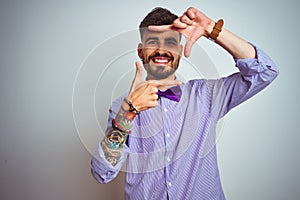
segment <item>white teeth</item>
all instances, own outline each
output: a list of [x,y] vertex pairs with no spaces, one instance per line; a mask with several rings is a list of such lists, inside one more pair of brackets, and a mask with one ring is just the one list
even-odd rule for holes
[[167,63],[169,61],[166,59],[155,59],[155,62],[160,63]]

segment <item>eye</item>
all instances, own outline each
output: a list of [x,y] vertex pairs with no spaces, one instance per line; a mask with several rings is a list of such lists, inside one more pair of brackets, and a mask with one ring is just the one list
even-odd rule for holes
[[153,45],[157,44],[157,40],[149,40],[145,43],[149,45]]
[[176,40],[170,39],[166,41],[168,45],[172,46],[176,46],[178,44]]

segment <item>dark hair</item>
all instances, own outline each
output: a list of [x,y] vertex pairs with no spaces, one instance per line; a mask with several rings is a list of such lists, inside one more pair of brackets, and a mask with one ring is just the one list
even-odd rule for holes
[[140,34],[140,35],[142,39],[144,29],[148,27],[150,25],[168,25],[172,24],[174,20],[178,18],[178,16],[172,13],[167,9],[166,8],[156,7],[149,13],[146,16],[141,22],[139,26]]

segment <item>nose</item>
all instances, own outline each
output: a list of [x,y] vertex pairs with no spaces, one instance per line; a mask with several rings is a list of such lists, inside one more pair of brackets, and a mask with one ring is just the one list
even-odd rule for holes
[[166,46],[163,42],[160,42],[157,47],[156,52],[162,54],[168,52],[168,50]]

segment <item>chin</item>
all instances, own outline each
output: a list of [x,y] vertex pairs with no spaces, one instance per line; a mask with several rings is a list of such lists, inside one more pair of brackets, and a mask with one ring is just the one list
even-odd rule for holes
[[147,71],[149,75],[150,75],[156,79],[157,80],[165,79],[171,76],[175,73],[175,70],[171,69],[165,70],[160,70],[156,68],[156,70],[149,70]]
[[147,63],[143,63],[148,75],[150,75],[149,78],[151,77],[152,78],[156,80],[159,80],[168,78],[174,74],[176,70],[176,66],[171,65],[174,63],[170,62],[166,63],[165,64],[153,62],[154,61],[151,61]]

